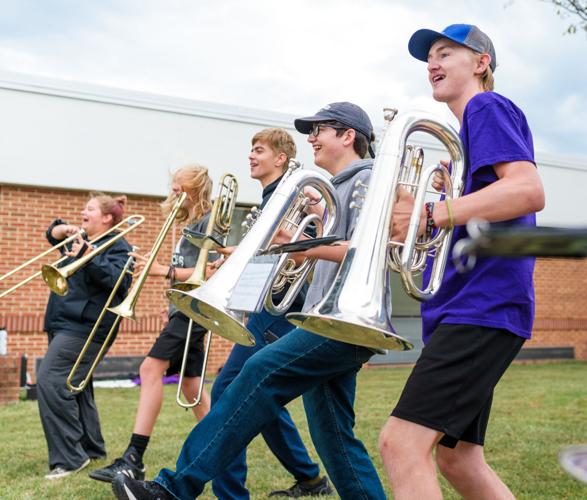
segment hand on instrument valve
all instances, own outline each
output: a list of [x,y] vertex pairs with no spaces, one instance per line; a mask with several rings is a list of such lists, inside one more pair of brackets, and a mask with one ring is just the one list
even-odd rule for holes
[[[432,182],[432,186],[436,191],[440,192],[444,190],[444,177],[440,172],[436,172],[433,177]],[[448,169],[449,165],[449,162],[445,160],[440,160],[440,162],[444,167]]]
[[[75,240],[71,244],[71,250],[65,251],[65,254],[76,259],[81,257],[87,252],[91,250],[91,248],[81,235],[82,234],[78,234]],[[75,230],[74,232],[71,234],[75,234]]]
[[[223,265],[226,259],[225,258],[221,258],[216,260],[212,262],[207,263],[205,273],[205,278],[206,280],[213,276],[218,269]],[[235,247],[229,247],[234,250]]]
[[314,214],[318,215],[321,219],[324,217],[325,207],[325,203],[322,203],[323,198],[318,191],[311,187],[304,187],[304,196],[308,199],[308,203],[305,208],[305,212],[309,215]]
[[[393,207],[393,215],[390,228],[391,240],[397,242],[404,242],[407,235],[410,220],[414,205],[414,199],[413,195],[403,188],[399,187],[398,192],[397,199]],[[426,223],[426,214],[423,209],[420,216],[420,221],[418,229],[418,235],[424,234]]]
[[[138,276],[142,273],[143,269],[144,269],[150,255],[150,251],[144,255],[139,254],[136,252],[130,252],[127,254],[135,259],[134,270],[135,275]],[[154,260],[149,270],[149,275],[154,276],[160,276],[165,277],[169,270],[169,266],[165,266],[161,264]]]

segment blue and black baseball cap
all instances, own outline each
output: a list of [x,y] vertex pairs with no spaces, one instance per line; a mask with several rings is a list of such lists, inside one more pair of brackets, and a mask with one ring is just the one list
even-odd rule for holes
[[490,67],[494,72],[497,64],[495,50],[491,39],[476,26],[468,24],[453,24],[444,29],[442,32],[426,29],[420,29],[413,34],[409,41],[408,48],[411,55],[417,59],[426,62],[428,59],[428,54],[433,43],[441,38],[446,38],[456,43],[466,47],[480,54],[489,54],[491,58]]
[[336,102],[327,105],[320,109],[315,115],[296,119],[295,118],[294,125],[297,131],[303,134],[309,134],[314,123],[328,121],[336,121],[351,128],[364,135],[369,143],[369,153],[374,157],[374,151],[370,142],[373,132],[373,127],[370,119],[366,112],[359,106],[349,102]]

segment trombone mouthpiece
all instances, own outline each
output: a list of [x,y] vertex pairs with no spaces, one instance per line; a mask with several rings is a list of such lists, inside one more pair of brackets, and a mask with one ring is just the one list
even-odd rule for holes
[[394,119],[398,112],[398,108],[384,108],[383,110],[384,116],[384,120],[388,122],[390,122]]

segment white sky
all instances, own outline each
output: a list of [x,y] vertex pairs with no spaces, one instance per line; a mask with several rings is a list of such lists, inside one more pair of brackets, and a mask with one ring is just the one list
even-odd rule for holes
[[426,109],[448,117],[445,107],[431,100],[425,64],[414,59],[407,52],[408,38],[418,28],[442,29],[449,24],[461,22],[476,24],[492,38],[497,52],[496,90],[515,101],[525,112],[533,129],[536,151],[587,158],[587,35],[564,35],[571,19],[561,20],[550,3],[533,0],[283,0],[0,0],[0,69],[202,100],[304,115],[312,114],[326,103],[343,100],[353,101],[366,109],[377,127],[383,124],[382,107]]

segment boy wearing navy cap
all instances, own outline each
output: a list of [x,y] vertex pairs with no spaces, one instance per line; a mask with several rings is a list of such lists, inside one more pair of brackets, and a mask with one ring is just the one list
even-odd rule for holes
[[[459,274],[449,259],[440,290],[432,300],[422,304],[423,335],[425,346],[380,437],[380,449],[396,499],[419,498],[436,499],[442,496],[435,468],[433,450],[440,471],[463,498],[513,498],[512,494],[484,459],[483,444],[495,386],[531,332],[534,315],[533,258],[508,259],[483,258],[470,273]],[[451,245],[466,236],[465,224],[473,217],[510,225],[535,226],[535,213],[544,207],[544,192],[535,165],[531,133],[523,113],[513,102],[493,91],[493,72],[496,67],[495,51],[490,38],[474,25],[450,25],[442,32],[419,30],[410,39],[408,48],[413,57],[428,62],[428,76],[435,100],[446,103],[461,125],[460,135],[465,151],[467,174],[463,197],[435,203],[428,215],[423,211],[421,229],[431,222],[436,227],[455,227]],[[415,200],[406,192],[401,192],[394,210],[392,239],[402,240],[407,232],[408,216]]]
[[[354,435],[354,403],[357,372],[374,353],[370,349],[325,338],[297,328],[262,349],[249,358],[238,375],[224,391],[207,416],[192,431],[185,442],[174,471],[164,468],[153,482],[136,481],[120,474],[112,484],[118,498],[164,499],[171,498],[194,498],[202,493],[205,483],[218,476],[263,428],[274,419],[281,407],[302,394],[312,440],[340,497],[349,500],[385,499],[385,493],[364,445]],[[355,104],[343,102],[326,105],[316,115],[295,120],[296,130],[306,134],[314,152],[315,164],[330,173],[340,201],[339,212],[334,232],[348,240],[353,232],[358,212],[348,207],[357,181],[367,184],[371,173],[372,160],[364,159],[373,138],[373,129],[367,114]],[[330,247],[318,247],[305,252],[306,256],[319,258],[312,282],[308,290],[303,310],[307,310],[316,304],[334,281],[339,265],[347,251],[345,245]],[[294,490],[290,496],[300,496]]]

